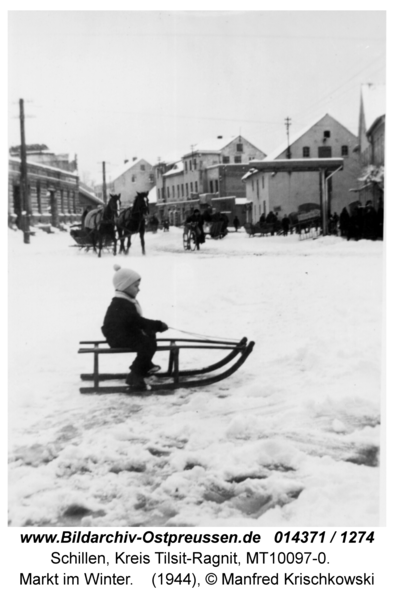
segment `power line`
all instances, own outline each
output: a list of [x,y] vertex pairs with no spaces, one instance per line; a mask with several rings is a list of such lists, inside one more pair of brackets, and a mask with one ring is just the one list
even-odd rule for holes
[[294,115],[297,116],[304,114],[307,111],[324,101],[328,97],[332,95],[344,86],[349,84],[349,82],[371,66],[380,59],[384,55],[380,55],[371,62],[349,78],[348,80],[324,95],[318,100],[306,108],[299,112]]

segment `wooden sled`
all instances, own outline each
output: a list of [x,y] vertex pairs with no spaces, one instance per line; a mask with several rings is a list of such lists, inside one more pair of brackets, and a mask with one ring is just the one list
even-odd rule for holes
[[[142,394],[152,393],[181,388],[199,387],[216,383],[228,377],[238,370],[253,350],[254,342],[243,338],[238,342],[225,342],[217,340],[173,339],[162,338],[157,341],[157,351],[169,351],[168,371],[157,373],[154,378],[155,382],[150,382],[151,390]],[[92,386],[80,388],[80,392],[84,394],[97,393],[101,394],[124,393],[139,395],[139,393],[132,390],[127,385],[101,386],[101,382],[111,380],[125,380],[127,373],[99,373],[99,355],[127,353],[135,353],[135,351],[126,348],[109,348],[106,341],[80,341],[82,347],[78,350],[78,354],[93,354],[93,372],[81,374],[81,380],[93,382]],[[180,352],[188,349],[201,350],[228,350],[227,356],[220,360],[203,368],[180,370]]]

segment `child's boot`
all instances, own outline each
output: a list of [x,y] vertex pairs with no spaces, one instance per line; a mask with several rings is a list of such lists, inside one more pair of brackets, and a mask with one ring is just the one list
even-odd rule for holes
[[148,391],[152,388],[145,382],[144,378],[133,371],[130,371],[126,378],[126,384],[128,384],[131,389],[141,391]]

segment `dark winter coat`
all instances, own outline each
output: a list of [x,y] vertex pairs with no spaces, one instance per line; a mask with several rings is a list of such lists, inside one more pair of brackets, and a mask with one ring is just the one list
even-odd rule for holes
[[111,347],[137,347],[146,334],[153,334],[163,330],[163,323],[158,320],[152,320],[142,317],[138,312],[135,304],[123,298],[114,297],[105,315],[102,331],[106,339]]

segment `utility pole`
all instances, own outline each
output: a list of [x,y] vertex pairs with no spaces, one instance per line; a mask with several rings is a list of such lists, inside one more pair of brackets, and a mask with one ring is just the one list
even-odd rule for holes
[[19,99],[20,113],[20,121],[21,143],[21,178],[20,182],[22,203],[21,210],[21,217],[24,243],[30,243],[30,226],[29,222],[30,218],[30,211],[28,193],[27,166],[25,132],[25,128],[24,103],[23,99]]
[[102,167],[103,185],[103,200],[106,205],[107,202],[107,197],[106,178],[106,164],[104,160],[102,163]]
[[291,119],[288,117],[286,117],[285,122],[285,124],[287,132],[287,137],[288,145],[287,149],[286,156],[287,159],[291,159],[291,154],[289,136],[289,130],[291,122]]

